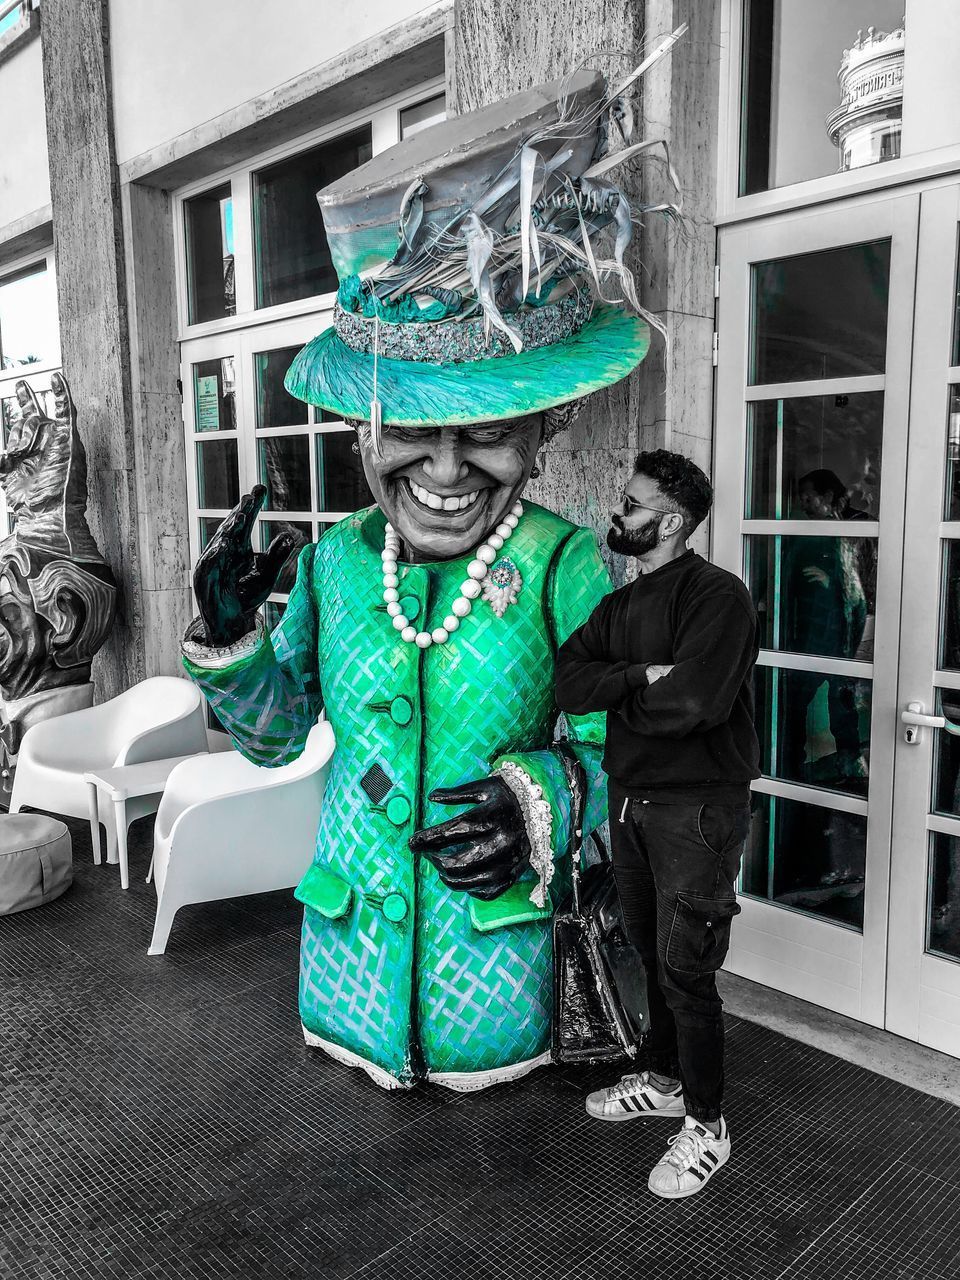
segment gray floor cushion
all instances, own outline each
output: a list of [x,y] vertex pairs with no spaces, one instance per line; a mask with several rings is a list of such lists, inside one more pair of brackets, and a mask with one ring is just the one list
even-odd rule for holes
[[66,824],[41,814],[0,815],[0,915],[13,913],[41,905],[58,897],[70,886],[73,876],[71,838]]

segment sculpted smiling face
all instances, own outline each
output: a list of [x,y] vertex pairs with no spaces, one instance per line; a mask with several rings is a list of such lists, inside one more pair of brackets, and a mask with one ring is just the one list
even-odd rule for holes
[[403,541],[404,558],[412,562],[455,559],[470,553],[501,522],[523,490],[535,462],[543,425],[541,414],[522,418],[463,427],[441,426],[404,427],[385,425],[382,430],[382,457],[378,459],[371,448],[368,427],[360,426],[361,452],[365,475],[377,502]]

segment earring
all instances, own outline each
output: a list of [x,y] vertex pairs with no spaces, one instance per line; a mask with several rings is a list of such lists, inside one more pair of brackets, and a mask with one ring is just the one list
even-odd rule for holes
[[359,455],[360,451],[359,445],[357,441],[352,441],[351,448],[353,453]]

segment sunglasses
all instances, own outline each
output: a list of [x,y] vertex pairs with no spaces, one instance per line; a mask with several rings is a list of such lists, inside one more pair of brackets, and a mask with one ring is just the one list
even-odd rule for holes
[[638,501],[625,494],[622,500],[622,506],[624,515],[630,515],[636,510],[647,510],[661,514],[675,514],[675,512],[649,506]]

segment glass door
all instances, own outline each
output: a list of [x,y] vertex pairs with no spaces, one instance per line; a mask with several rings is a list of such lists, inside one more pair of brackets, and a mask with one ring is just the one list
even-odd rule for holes
[[812,211],[723,230],[721,236],[713,557],[745,578],[757,605],[763,632],[756,687],[763,776],[754,786],[753,821],[740,884],[741,911],[727,967],[739,974],[879,1026],[884,1014],[907,419],[919,199],[908,196],[848,203],[842,211]]
[[896,761],[887,1013],[888,1029],[960,1057],[960,301],[957,248],[960,241],[960,187],[947,185],[923,193],[921,205],[905,539],[899,713],[895,723]]

